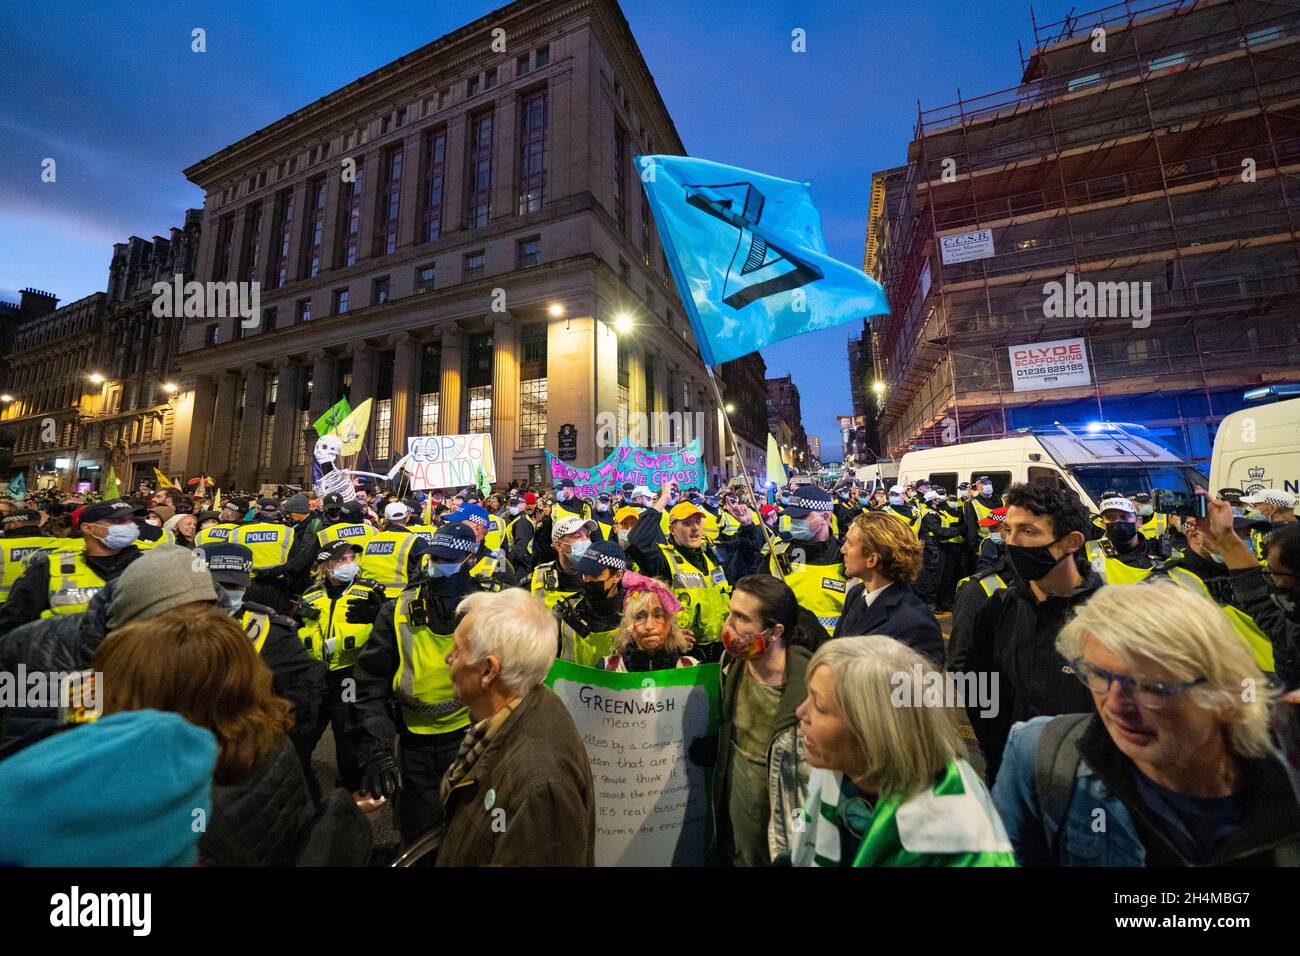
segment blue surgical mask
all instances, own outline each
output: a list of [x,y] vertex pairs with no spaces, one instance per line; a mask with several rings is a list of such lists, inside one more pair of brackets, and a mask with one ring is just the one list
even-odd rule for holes
[[617,534],[618,540],[620,545],[625,548],[627,547],[627,543],[630,536],[630,530],[618,529]]
[[1222,555],[1217,553],[1211,553],[1210,556],[1213,562],[1219,565],[1225,565],[1226,561]]
[[809,523],[808,518],[790,518],[790,533],[792,537],[802,540],[811,540],[812,534]]
[[355,562],[349,562],[335,567],[330,573],[330,577],[337,582],[347,584],[355,580],[359,573],[361,567]]
[[427,573],[430,578],[445,578],[453,576],[464,566],[459,562],[452,563],[438,562],[431,562],[428,567]]
[[996,544],[1002,544],[1002,534],[995,532],[990,532],[988,536],[989,540]]
[[509,509],[509,514],[513,517],[518,516],[520,512],[520,508],[517,506],[511,506]]
[[590,541],[578,541],[571,545],[569,551],[569,558],[571,562],[575,562],[581,558],[587,551],[590,547]]
[[242,607],[247,589],[242,589],[224,588],[229,613],[233,616],[239,613]]
[[981,495],[986,496],[991,496],[993,492],[993,488],[991,484],[982,484],[980,487],[980,491]]
[[1152,504],[1143,504],[1138,507],[1138,515],[1145,517],[1150,517],[1155,512]]
[[788,506],[790,501],[789,496],[781,495],[779,501],[784,506]]
[[105,546],[116,551],[120,551],[135,543],[139,536],[139,528],[133,523],[110,525],[106,535],[100,539]]
[[904,504],[904,497],[901,495],[889,495],[889,501],[891,505],[900,506]]

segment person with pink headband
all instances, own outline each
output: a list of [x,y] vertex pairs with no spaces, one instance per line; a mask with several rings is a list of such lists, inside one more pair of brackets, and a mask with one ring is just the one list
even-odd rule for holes
[[621,624],[612,641],[612,652],[597,664],[601,669],[617,672],[640,672],[696,666],[701,662],[688,654],[694,643],[694,635],[675,621],[681,605],[671,590],[661,581],[629,571],[623,574],[621,583],[624,593],[624,605]]

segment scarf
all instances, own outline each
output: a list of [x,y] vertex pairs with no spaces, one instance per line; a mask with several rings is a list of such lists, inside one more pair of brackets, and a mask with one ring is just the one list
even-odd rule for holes
[[490,743],[523,698],[519,696],[494,714],[470,727],[463,738],[454,762],[443,779],[440,788],[440,795],[444,807],[452,789],[466,778]]

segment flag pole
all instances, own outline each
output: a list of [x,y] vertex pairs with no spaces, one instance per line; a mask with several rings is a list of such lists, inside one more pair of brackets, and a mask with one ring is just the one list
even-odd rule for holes
[[762,517],[760,508],[753,491],[748,474],[745,469],[734,434],[716,378],[713,367],[706,366],[719,408],[723,417],[726,435],[730,439],[731,447],[735,450],[740,470],[752,509],[759,517],[758,523],[765,539],[768,550],[784,573],[790,573],[783,556],[777,554],[773,536]]

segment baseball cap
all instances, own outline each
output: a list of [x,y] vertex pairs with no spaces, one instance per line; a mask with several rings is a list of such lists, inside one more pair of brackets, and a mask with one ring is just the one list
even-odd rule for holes
[[979,525],[986,527],[993,527],[1002,523],[1005,518],[1008,508],[1004,506],[1000,508],[991,510],[988,516],[979,520]]
[[278,512],[280,505],[279,501],[275,498],[265,497],[257,500],[257,507],[259,511],[266,512]]
[[1296,503],[1296,497],[1290,493],[1280,489],[1263,489],[1239,499],[1244,503],[1252,505],[1259,504],[1270,504],[1283,509],[1293,509]]
[[965,491],[970,487],[970,483],[966,482],[960,482],[957,486],[957,491]]
[[654,498],[653,492],[647,486],[639,485],[633,488],[630,494],[631,498],[641,497]]
[[1127,513],[1136,515],[1136,509],[1132,501],[1125,497],[1119,496],[1102,498],[1099,509],[1102,513],[1107,510],[1119,510]]
[[433,557],[446,561],[461,560],[478,550],[478,543],[472,529],[462,522],[456,521],[442,525],[434,534],[428,550]]
[[813,485],[805,485],[791,495],[789,503],[786,507],[786,514],[793,518],[803,518],[814,512],[830,512],[833,508],[833,499],[829,492]]
[[401,502],[392,502],[385,507],[384,512],[385,519],[392,520],[400,520],[410,516],[413,512],[407,505]]
[[693,502],[688,500],[680,502],[673,507],[669,512],[670,518],[670,522],[675,521],[685,520],[695,516],[703,516],[704,512]]
[[89,505],[82,509],[79,519],[78,525],[102,521],[115,521],[125,518],[134,516],[135,509],[121,498]]
[[615,524],[621,524],[626,520],[630,518],[635,519],[639,518],[643,510],[633,506],[625,506],[618,509],[614,516],[614,520]]
[[195,553],[202,553],[209,571],[216,582],[224,586],[248,587],[251,581],[252,553],[250,549],[236,543],[214,543],[194,548]]
[[629,564],[623,549],[616,543],[604,540],[593,542],[575,564],[574,569],[578,574],[597,575],[606,570],[627,570]]
[[342,510],[345,502],[341,494],[337,493],[330,493],[324,497],[322,506],[324,511],[331,512],[338,512]]
[[446,522],[463,522],[479,526],[485,529],[489,527],[491,523],[488,513],[481,506],[467,502],[455,511],[446,516]]
[[560,481],[556,487],[559,488],[569,488],[571,489],[576,487],[574,480],[566,478]]
[[316,562],[322,562],[335,559],[342,556],[350,550],[358,554],[363,553],[363,548],[345,539],[340,539],[332,542],[322,548],[316,556]]
[[895,484],[889,488],[889,494],[901,495],[905,493],[905,487],[901,485]]
[[931,488],[930,488],[925,491],[923,496],[925,501],[930,501],[942,499],[943,495]]
[[589,534],[597,530],[597,523],[593,520],[585,519],[579,515],[566,515],[553,523],[552,532],[552,542],[557,541],[561,538],[584,528],[588,530]]
[[524,505],[535,505],[538,499],[536,494],[532,492],[526,492],[523,496]]

